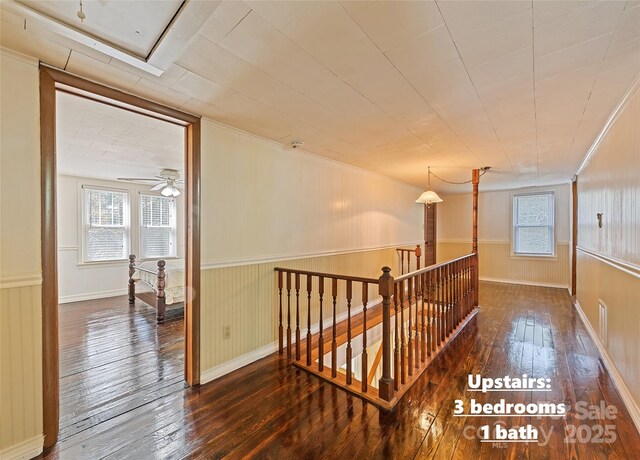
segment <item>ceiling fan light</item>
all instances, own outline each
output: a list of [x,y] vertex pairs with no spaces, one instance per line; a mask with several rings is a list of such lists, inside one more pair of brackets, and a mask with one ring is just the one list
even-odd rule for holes
[[171,196],[175,196],[174,194],[174,190],[178,191],[173,186],[169,185],[168,185],[161,190],[161,195],[168,197]]
[[172,196],[175,197],[179,196],[181,193],[177,187],[174,187],[174,189],[172,193]]
[[427,190],[421,194],[419,198],[414,202],[419,203],[424,203],[430,205],[428,204],[443,202],[443,201],[437,194],[437,193],[431,190]]

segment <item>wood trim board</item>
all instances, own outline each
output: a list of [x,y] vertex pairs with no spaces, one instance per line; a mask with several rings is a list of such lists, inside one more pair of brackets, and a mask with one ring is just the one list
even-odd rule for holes
[[42,291],[43,415],[44,447],[49,448],[57,443],[59,420],[59,369],[58,314],[57,245],[56,222],[57,218],[56,201],[56,90],[65,91],[103,103],[184,126],[186,130],[185,141],[185,197],[186,201],[185,224],[186,231],[185,272],[186,289],[185,310],[185,379],[189,385],[198,385],[200,381],[200,205],[201,198],[200,165],[201,148],[200,135],[200,118],[82,78],[60,70],[40,65],[41,188],[42,272]]

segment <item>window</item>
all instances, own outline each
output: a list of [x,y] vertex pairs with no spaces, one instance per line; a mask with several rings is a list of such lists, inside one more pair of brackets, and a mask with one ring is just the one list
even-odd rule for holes
[[83,192],[83,258],[85,262],[90,262],[127,259],[129,244],[129,197],[127,192],[84,187]]
[[537,194],[517,195],[513,196],[513,250],[514,254],[533,255],[554,255],[554,194],[550,192]]
[[140,194],[140,254],[142,258],[176,257],[176,218],[175,213],[176,205],[174,197],[168,197],[152,195]]

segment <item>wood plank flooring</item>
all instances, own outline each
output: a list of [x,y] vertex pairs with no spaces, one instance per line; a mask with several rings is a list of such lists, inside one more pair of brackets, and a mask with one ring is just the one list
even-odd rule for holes
[[154,310],[139,300],[131,307],[126,296],[65,304],[60,305],[59,321],[60,359],[60,439],[64,441],[98,425],[118,417],[161,397],[184,389],[184,348],[182,312],[178,309],[169,310],[165,324],[158,326]]
[[[477,459],[482,458],[550,459],[595,458],[628,459],[639,458],[640,438],[587,332],[571,304],[566,290],[481,282],[480,312],[441,354],[393,411],[388,414],[332,385],[290,365],[275,354],[203,386],[181,389],[182,368],[176,350],[182,348],[181,321],[175,321],[175,341],[163,335],[162,328],[154,325],[153,310],[146,316],[117,320],[105,312],[100,317],[114,327],[119,320],[122,331],[107,339],[104,325],[90,313],[83,314],[92,324],[81,337],[80,311],[76,312],[76,332],[66,331],[65,348],[73,343],[88,350],[85,357],[67,357],[63,378],[74,384],[64,382],[63,439],[45,458],[111,458],[115,459],[178,458],[336,458],[340,459],[407,458]],[[509,402],[565,402],[573,407],[566,418],[515,417],[504,419],[510,427],[530,423],[551,436],[548,443],[521,443],[501,444],[481,443],[472,429],[501,419],[493,417],[464,418],[453,416],[454,399],[471,400],[494,403],[504,398]],[[552,378],[552,392],[474,393],[466,391],[468,373],[478,373],[492,377],[527,374]],[[592,437],[596,426],[612,425],[616,441],[609,443],[564,442],[571,425],[588,427]],[[577,402],[602,403],[614,405],[619,410],[614,420],[581,420],[575,408]],[[140,368],[133,382],[115,367],[100,369],[120,347],[125,368]],[[72,400],[99,423],[84,430]],[[94,377],[71,372],[95,363],[102,372]],[[137,381],[149,385],[145,398],[132,396]],[[102,399],[82,396],[94,384]],[[114,399],[120,392],[128,395],[121,404]],[[132,340],[131,330],[140,330],[139,338]]]

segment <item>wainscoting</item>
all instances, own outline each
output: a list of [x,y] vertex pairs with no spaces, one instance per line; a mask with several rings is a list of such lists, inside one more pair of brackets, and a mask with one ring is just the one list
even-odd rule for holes
[[14,276],[10,281],[4,278],[0,292],[0,410],[3,428],[0,432],[0,458],[30,458],[40,453],[43,445],[42,428],[42,400],[41,283],[38,274],[20,279]]
[[[312,271],[378,278],[381,274],[381,266],[391,266],[393,275],[399,275],[395,247],[314,257],[276,261],[202,270],[201,329],[201,364],[203,382],[210,380],[272,352],[274,344],[277,340],[278,315],[278,299],[275,266]],[[306,279],[302,276],[300,290],[300,327],[306,330],[307,314]],[[329,320],[333,308],[330,289],[326,289],[324,300],[323,317]],[[361,304],[360,293],[354,293],[352,312],[359,311]],[[317,318],[317,299],[312,299],[312,317]],[[378,297],[376,285],[370,287],[370,300]],[[295,300],[294,281],[292,278],[292,315],[295,311]],[[231,327],[231,337],[224,340],[224,329],[227,325]],[[337,302],[338,315],[346,310],[344,302]],[[286,312],[286,289],[283,293],[283,307]],[[338,299],[345,299],[344,293],[339,293]]]
[[640,336],[640,270],[635,270],[631,267],[627,268],[601,255],[587,252],[583,249],[578,248],[577,295],[580,307],[594,332],[600,330],[599,302],[607,306],[606,330],[607,344],[600,343],[608,354],[622,379],[625,389],[621,389],[621,395],[629,394],[633,400],[626,402],[640,432],[640,348],[637,341]]
[[[511,256],[511,245],[509,241],[479,241],[480,280],[510,283],[565,288],[569,287],[570,271],[569,243],[556,243],[556,256],[551,258],[541,257]],[[437,247],[438,263],[461,256],[470,252],[471,245],[469,241],[446,240],[438,242]]]

